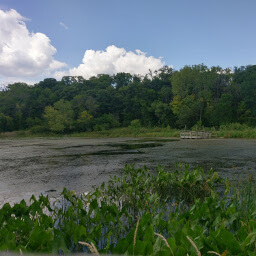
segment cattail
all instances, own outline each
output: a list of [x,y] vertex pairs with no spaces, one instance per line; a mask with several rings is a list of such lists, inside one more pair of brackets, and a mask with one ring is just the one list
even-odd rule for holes
[[222,256],[218,253],[213,251],[209,251],[206,253],[214,254],[218,256]]
[[139,225],[140,219],[140,217],[137,222],[135,231],[134,235],[133,248],[133,254],[134,256],[134,252],[136,243],[136,239]]
[[197,254],[197,256],[201,256],[201,254],[196,245],[192,240],[192,239],[187,236],[186,237],[192,245],[196,250]]
[[172,250],[167,241],[164,237],[165,236],[160,235],[162,234],[155,233],[154,234],[158,236],[164,241],[166,245],[170,250],[173,256],[174,256],[173,250]]
[[242,226],[247,226],[242,220],[241,223]]
[[95,246],[91,241],[91,244],[84,242],[79,241],[78,243],[82,245],[84,245],[88,247],[91,252],[92,253],[98,256],[100,256],[100,255]]

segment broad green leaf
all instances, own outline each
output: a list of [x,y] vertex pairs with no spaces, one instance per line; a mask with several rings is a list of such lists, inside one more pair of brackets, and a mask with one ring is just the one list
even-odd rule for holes
[[225,229],[226,228],[221,227],[220,229],[212,233],[213,236],[216,240],[218,244],[219,244],[223,251],[227,249],[229,251],[233,254],[235,255],[241,252],[241,249],[239,244],[234,235],[230,232]]

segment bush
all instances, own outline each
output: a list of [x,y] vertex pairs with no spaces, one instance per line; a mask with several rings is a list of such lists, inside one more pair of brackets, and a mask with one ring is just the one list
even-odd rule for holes
[[130,128],[136,129],[141,128],[141,123],[139,119],[134,119],[136,120],[131,121]]
[[31,128],[30,129],[29,131],[33,134],[40,134],[44,133],[49,132],[49,130],[47,126],[45,125],[37,125]]
[[111,114],[104,114],[102,117],[96,118],[90,120],[88,125],[89,127],[89,125],[93,127],[93,130],[98,131],[108,130],[112,128],[115,128],[120,127],[120,124],[118,120]]
[[231,124],[221,125],[219,129],[221,131],[229,130],[244,131],[251,128],[251,126],[250,128],[247,124],[233,123],[229,123]]

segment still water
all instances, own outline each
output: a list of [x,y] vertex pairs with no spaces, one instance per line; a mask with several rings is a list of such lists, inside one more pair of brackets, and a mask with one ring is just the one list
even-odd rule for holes
[[6,202],[16,202],[24,198],[28,200],[32,194],[38,195],[42,193],[54,197],[59,195],[64,187],[77,193],[81,193],[92,190],[93,186],[96,186],[109,179],[109,175],[118,175],[121,168],[126,164],[135,164],[135,167],[147,166],[150,170],[155,171],[159,164],[168,168],[173,168],[177,162],[185,163],[189,163],[192,167],[201,166],[208,170],[212,168],[220,173],[223,178],[229,177],[230,179],[237,180],[256,173],[256,140],[228,139],[193,140],[184,140],[163,138],[161,139],[144,138],[111,138],[97,139],[75,138],[57,138],[52,139],[48,138],[37,138],[35,139],[4,139],[0,140],[0,205]]

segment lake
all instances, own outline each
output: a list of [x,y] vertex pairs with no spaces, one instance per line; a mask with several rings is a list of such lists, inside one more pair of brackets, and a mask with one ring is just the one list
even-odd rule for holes
[[141,167],[146,165],[151,171],[156,171],[158,164],[169,168],[174,168],[176,162],[189,163],[192,167],[201,166],[208,170],[212,167],[214,171],[218,171],[224,178],[228,177],[233,180],[237,180],[246,177],[250,174],[255,175],[256,167],[256,140],[234,139],[185,140],[162,138],[102,138],[98,139],[76,138],[45,138],[25,139],[0,139],[0,205],[6,202],[16,202],[24,198],[28,200],[32,194],[39,195],[40,193],[47,194],[51,197],[58,196],[64,187],[75,192],[80,193],[91,191],[93,186],[97,186],[109,179],[109,175],[118,175],[121,168],[126,164],[135,164],[135,167]]

